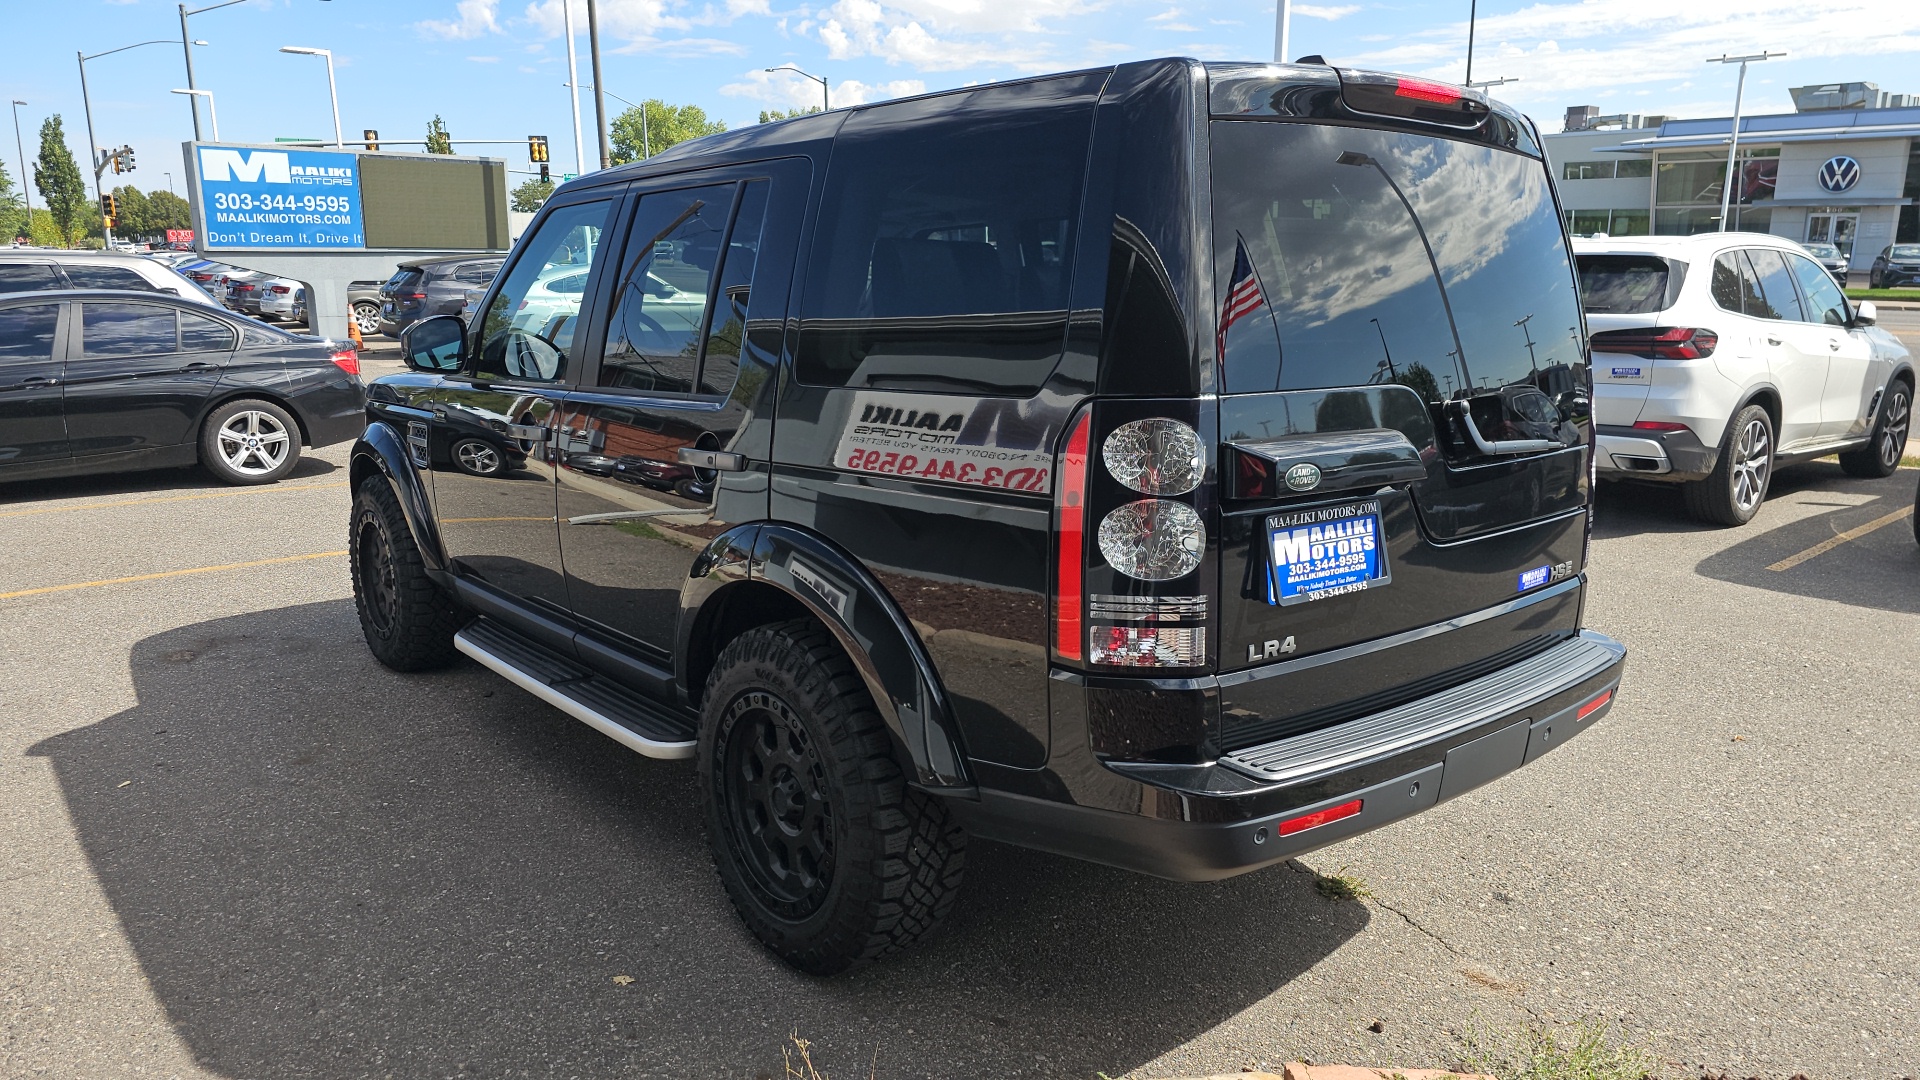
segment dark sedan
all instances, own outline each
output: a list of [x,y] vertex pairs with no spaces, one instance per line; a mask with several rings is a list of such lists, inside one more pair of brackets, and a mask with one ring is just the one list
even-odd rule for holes
[[1916,285],[1920,285],[1920,244],[1895,244],[1883,249],[1871,265],[1869,276],[1871,288],[1889,288]]
[[363,426],[365,394],[354,349],[340,344],[291,334],[178,298],[124,290],[64,290],[0,296],[0,481],[199,464],[229,484],[267,484],[289,475],[305,446],[318,447],[355,438]]

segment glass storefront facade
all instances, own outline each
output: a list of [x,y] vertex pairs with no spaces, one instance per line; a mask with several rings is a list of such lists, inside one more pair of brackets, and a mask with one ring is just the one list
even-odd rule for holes
[[1630,236],[1647,235],[1650,231],[1650,214],[1645,208],[1635,209],[1588,210],[1569,210],[1564,212],[1569,233],[1581,236],[1589,236],[1599,233],[1615,236]]
[[[1681,151],[1657,154],[1653,164],[1655,206],[1652,231],[1662,235],[1687,235],[1715,230],[1719,227],[1720,207],[1727,170],[1726,154],[1712,151]],[[1729,225],[1732,230],[1764,232],[1770,231],[1773,199],[1778,176],[1779,148],[1741,148]]]

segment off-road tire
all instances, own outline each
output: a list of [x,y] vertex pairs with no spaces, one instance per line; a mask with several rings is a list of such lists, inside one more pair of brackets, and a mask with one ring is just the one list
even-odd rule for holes
[[355,603],[365,640],[376,659],[393,671],[414,672],[444,667],[455,658],[454,636],[466,620],[467,613],[443,590],[429,578],[401,506],[385,478],[377,474],[365,478],[355,492],[350,519],[348,555]]
[[[245,486],[274,483],[290,474],[298,464],[302,441],[301,431],[295,419],[281,406],[266,400],[241,398],[218,405],[204,420],[197,439],[199,460],[208,473],[224,483]],[[235,448],[223,442],[223,431],[231,420],[244,415],[257,416],[262,429],[278,428],[279,446],[284,446],[284,456],[269,470],[258,457],[246,457],[240,467],[230,462],[228,451]]]
[[1904,381],[1894,380],[1883,395],[1867,445],[1838,454],[1839,464],[1848,475],[1863,478],[1883,478],[1891,475],[1898,468],[1905,451],[1905,444],[1911,433],[1912,387]]
[[[720,654],[706,688],[697,752],[707,829],[717,875],[740,916],[760,942],[790,965],[817,976],[838,974],[913,943],[935,927],[952,905],[962,879],[966,838],[937,799],[909,788],[893,755],[889,733],[848,657],[817,621],[801,619],[755,628],[734,639]],[[767,884],[768,862],[746,823],[773,802],[756,802],[753,793],[778,787],[776,781],[749,777],[756,734],[772,733],[781,753],[800,748],[807,775],[788,769],[803,797],[790,803],[816,812],[816,832],[831,839],[812,893],[799,900],[781,897]],[[778,776],[785,763],[768,770],[761,756],[761,776]],[[767,835],[780,825],[759,819]]]
[[[1740,410],[1728,424],[1713,472],[1704,479],[1683,484],[1682,489],[1687,509],[1692,517],[1706,523],[1730,526],[1744,525],[1754,518],[1763,503],[1770,484],[1774,463],[1775,434],[1770,416],[1759,405],[1748,405]],[[1741,472],[1740,452],[1742,435],[1755,421],[1762,425],[1766,440],[1764,473],[1759,482],[1760,493],[1748,505],[1742,505],[1735,491]]]

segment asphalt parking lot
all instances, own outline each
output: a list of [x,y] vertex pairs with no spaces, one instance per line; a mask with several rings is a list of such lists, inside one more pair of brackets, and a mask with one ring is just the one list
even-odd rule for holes
[[[190,471],[64,481],[0,490],[0,949],[0,1075],[62,1077],[782,1076],[781,1046],[797,1032],[835,1077],[1162,1077],[1234,1070],[1296,1058],[1417,1066],[1449,1062],[1466,1024],[1499,1031],[1532,1021],[1604,1018],[1662,1054],[1668,1076],[1904,1077],[1920,1063],[1919,857],[1920,552],[1908,517],[1920,472],[1855,481],[1827,462],[1782,471],[1758,522],[1739,531],[1697,528],[1665,488],[1606,488],[1600,502],[1587,621],[1631,646],[1628,682],[1608,719],[1564,751],[1418,818],[1274,869],[1212,885],[1177,885],[982,842],[953,920],[927,947],[840,980],[805,979],[768,958],[738,925],[708,866],[690,768],[637,758],[473,664],[422,677],[380,669],[359,640],[344,558],[345,445],[316,452],[276,488],[225,489]],[[1370,900],[1329,900],[1314,889],[1312,871],[1344,871],[1372,890]]]

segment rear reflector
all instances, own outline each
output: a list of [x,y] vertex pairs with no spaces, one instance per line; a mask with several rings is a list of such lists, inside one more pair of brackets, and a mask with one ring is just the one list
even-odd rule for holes
[[1094,663],[1126,667],[1184,667],[1204,664],[1206,656],[1206,627],[1142,627],[1093,624],[1090,628],[1091,659]]
[[1085,557],[1085,505],[1088,475],[1091,412],[1082,412],[1068,436],[1057,473],[1055,525],[1057,550],[1054,597],[1054,643],[1056,655],[1064,659],[1078,661],[1083,660],[1083,564]]
[[330,360],[348,374],[357,376],[361,373],[356,350],[351,349],[343,349],[331,355]]
[[1278,835],[1283,837],[1293,835],[1359,814],[1363,805],[1363,799],[1354,799],[1341,804],[1283,821],[1278,827]]
[[1577,711],[1576,720],[1583,720],[1595,711],[1609,703],[1613,691],[1608,690],[1580,707]]
[[1396,81],[1395,96],[1440,104],[1453,104],[1462,100],[1462,95],[1454,88],[1445,84],[1416,79],[1402,78]]
[[1664,432],[1684,431],[1688,429],[1686,424],[1675,422],[1645,421],[1637,421],[1632,426],[1633,430]]

